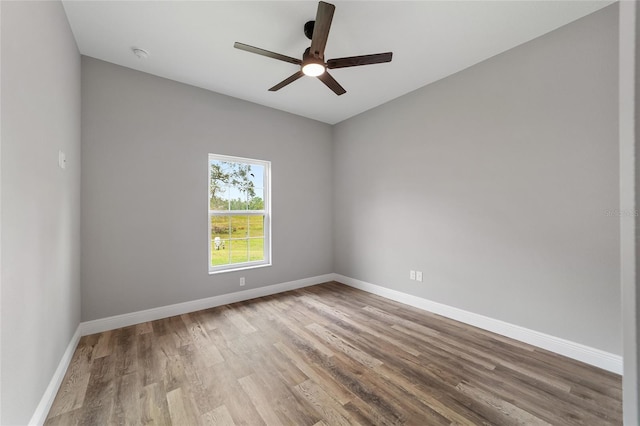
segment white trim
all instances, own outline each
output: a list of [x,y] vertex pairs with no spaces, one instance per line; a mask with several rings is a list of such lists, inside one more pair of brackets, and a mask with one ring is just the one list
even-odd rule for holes
[[[210,209],[208,214],[214,214],[218,216],[262,216],[266,215],[265,210],[220,210]],[[239,238],[234,238],[237,239]]]
[[72,358],[81,336],[80,331],[80,326],[78,326],[67,347],[60,361],[58,366],[53,375],[48,386],[45,391],[36,409],[29,422],[29,426],[43,425],[56,396]]
[[[0,192],[0,335],[2,331],[1,311],[2,301],[2,264],[1,260],[2,258],[1,254],[2,240],[1,236],[2,232],[2,222],[1,189]],[[0,384],[2,383],[2,352],[2,340],[0,337]],[[0,385],[0,422],[2,418],[2,386]],[[0,133],[0,166],[1,164],[1,153],[2,149],[1,132]],[[0,109],[0,126],[1,128],[2,119],[1,106]],[[2,1],[0,1],[0,23],[1,19]],[[0,57],[0,75],[2,70],[1,61],[1,54]],[[0,176],[2,175],[0,169]],[[0,190],[2,186],[0,183]],[[1,39],[0,44],[1,46]],[[1,100],[1,93],[0,98]]]
[[81,336],[97,333],[145,322],[270,295],[331,281],[337,281],[355,288],[431,312],[508,337],[543,348],[568,357],[590,364],[618,374],[622,373],[622,357],[580,344],[470,312],[373,284],[347,277],[339,274],[333,273],[252,289],[181,303],[80,323],[69,344],[47,388],[28,425],[39,425],[43,424],[55,398]]
[[271,267],[272,265],[271,263],[267,264],[262,263],[256,264],[252,264],[244,263],[242,264],[247,266],[245,266],[231,270],[225,270],[209,271],[209,275],[213,275],[218,274],[232,272],[237,272],[241,271],[254,269],[267,267]]
[[619,125],[619,162],[620,226],[620,270],[622,325],[624,366],[622,387],[623,422],[627,425],[637,425],[640,421],[638,382],[638,328],[637,324],[638,310],[637,298],[636,241],[636,216],[638,207],[636,197],[636,172],[637,162],[635,149],[636,139],[636,110],[637,40],[636,28],[637,4],[633,1],[620,1],[619,6]]
[[161,307],[80,323],[74,334],[35,411],[30,420],[29,425],[40,425],[44,424],[72,358],[81,336],[97,333],[140,323],[169,317],[208,308],[252,299],[318,284],[334,280],[334,274],[327,274],[314,277],[267,286],[203,299]]
[[334,280],[364,291],[371,293],[461,322],[542,348],[553,352],[618,374],[622,374],[622,357],[601,350],[560,338],[488,317],[412,295],[337,274],[334,274]]
[[82,336],[115,329],[141,323],[183,314],[209,308],[252,299],[318,284],[334,280],[334,274],[327,274],[318,276],[252,289],[186,302],[104,318],[80,323],[80,331]]
[[[2,333],[2,292],[2,192],[1,190],[2,186],[0,183],[0,336]],[[2,380],[2,339],[0,339],[0,384],[3,383]],[[0,423],[2,420],[2,386],[0,385]],[[2,163],[2,132],[0,132],[0,166]],[[2,20],[2,1],[0,1],[0,23]],[[2,127],[2,109],[0,106],[0,127]],[[2,55],[0,55],[0,75],[2,68]],[[2,176],[2,167],[0,167],[0,176]],[[0,93],[0,99],[2,99],[2,95]],[[0,47],[2,44],[1,39],[0,41]],[[0,88],[3,86],[0,83]],[[0,81],[2,81],[1,77]],[[2,105],[1,101],[0,105]]]

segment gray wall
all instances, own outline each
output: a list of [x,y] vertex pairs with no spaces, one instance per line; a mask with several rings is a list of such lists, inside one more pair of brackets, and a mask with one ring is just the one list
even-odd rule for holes
[[[2,424],[26,424],[33,414],[80,321],[80,236],[80,57],[60,2],[3,2],[1,20],[2,42],[1,99],[2,119],[1,126],[2,156],[1,160],[2,248],[2,301],[1,312],[2,334]],[[58,168],[58,149],[67,153],[68,167],[64,171]]]
[[[618,354],[622,353],[619,266],[619,219],[605,214],[619,207],[617,84],[617,4],[512,50],[341,123],[334,128],[334,264],[337,273],[418,296]],[[424,283],[409,280],[409,269],[424,271]]]
[[[84,321],[310,277],[333,272],[332,257],[332,161],[331,126],[90,58],[82,57],[82,98],[83,106],[82,139],[82,317]],[[272,266],[239,272],[208,275],[207,202],[207,156],[210,152],[272,161]],[[239,276],[246,276],[246,287],[239,288]]]

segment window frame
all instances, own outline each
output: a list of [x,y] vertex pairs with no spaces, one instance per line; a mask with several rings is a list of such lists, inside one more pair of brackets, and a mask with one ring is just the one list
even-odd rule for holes
[[[207,183],[208,195],[207,199],[208,219],[208,271],[210,275],[215,274],[271,266],[271,261],[272,257],[271,250],[271,162],[266,160],[253,159],[249,158],[209,153],[207,165],[208,169],[208,178]],[[220,161],[262,166],[264,168],[263,183],[263,196],[264,210],[211,210],[211,161]],[[252,261],[213,266],[211,261],[213,241],[211,232],[212,230],[212,216],[264,216],[264,228],[263,232],[264,248],[264,260]]]

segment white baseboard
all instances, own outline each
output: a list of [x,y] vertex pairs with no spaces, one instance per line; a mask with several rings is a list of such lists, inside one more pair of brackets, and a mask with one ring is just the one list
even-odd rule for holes
[[81,336],[80,327],[78,327],[71,339],[60,361],[56,370],[37,407],[29,422],[29,426],[36,426],[44,424],[44,423],[58,391],[68,367],[70,363]]
[[336,274],[327,274],[319,276],[262,287],[223,295],[156,308],[80,323],[67,347],[63,356],[29,423],[30,426],[42,425],[45,421],[72,358],[81,336],[97,333],[140,323],[196,311],[222,305],[243,301],[318,284],[334,280]]
[[622,374],[623,368],[623,361],[621,356],[609,353],[601,350],[502,321],[477,314],[419,297],[337,274],[334,274],[334,280],[359,289],[452,319],[520,341],[542,348],[567,357],[592,365],[617,374]]
[[275,294],[334,280],[334,273],[318,276],[252,289],[186,302],[125,314],[80,323],[80,331],[82,336],[106,331],[137,324],[183,314],[200,310]]
[[66,349],[61,360],[28,425],[42,425],[51,407],[81,336],[87,335],[209,308],[279,293],[331,281],[337,281],[355,288],[415,307],[489,331],[554,352],[618,374],[622,374],[622,357],[614,354],[498,320],[401,292],[334,273],[222,295],[181,303],[80,323]]

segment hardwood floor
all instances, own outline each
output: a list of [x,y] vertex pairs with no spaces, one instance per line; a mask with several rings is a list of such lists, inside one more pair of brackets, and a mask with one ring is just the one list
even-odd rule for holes
[[492,424],[497,425],[602,425],[621,424],[621,377],[522,343],[335,283],[330,283],[82,337],[48,417],[46,425],[154,424],[159,425],[406,425]]

